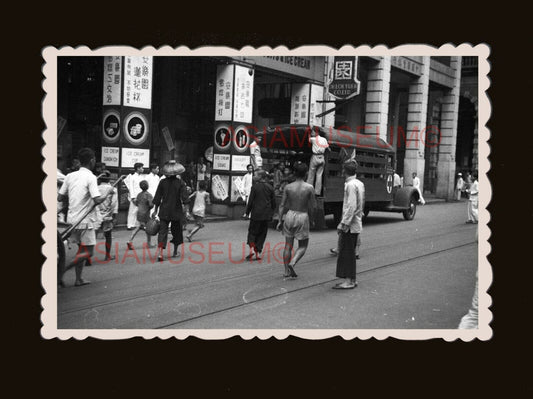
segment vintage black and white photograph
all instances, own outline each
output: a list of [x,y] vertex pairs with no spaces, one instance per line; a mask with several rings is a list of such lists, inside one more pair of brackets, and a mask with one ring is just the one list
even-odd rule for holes
[[293,50],[282,48],[213,49],[105,47],[97,48],[48,47],[43,50],[43,117],[47,126],[44,134],[44,242],[42,334],[44,338],[198,337],[211,339],[295,336],[313,340],[333,337],[489,340],[492,334],[489,288],[492,280],[487,207],[491,197],[488,172],[489,64],[489,46],[462,44],[441,46],[407,45],[392,48],[303,46]]

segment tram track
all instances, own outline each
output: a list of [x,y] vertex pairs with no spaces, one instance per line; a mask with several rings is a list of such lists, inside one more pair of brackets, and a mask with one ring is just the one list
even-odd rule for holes
[[[157,291],[145,293],[83,306],[59,312],[58,316],[74,315],[80,313],[97,309],[103,309],[117,305],[125,305],[132,302],[163,296],[175,293],[181,295],[192,292],[199,289],[213,289],[218,285],[232,281],[236,282],[250,277],[249,271],[223,276],[196,284],[189,284]],[[269,295],[262,296],[256,299],[227,305],[207,312],[151,327],[151,329],[163,329],[181,325],[190,321],[212,316],[244,307],[249,306],[285,295],[302,291],[313,288],[336,281],[336,277],[289,289]],[[413,261],[433,256],[445,252],[454,250],[471,245],[478,244],[476,240],[444,248],[438,249],[399,260],[394,262],[390,262],[372,267],[358,270],[358,275],[363,275],[404,264]],[[321,257],[316,257],[312,259],[301,263],[301,266],[310,267],[322,264],[327,261],[332,259],[331,254]],[[254,276],[266,276],[273,275],[272,267],[267,268],[269,269],[255,271]],[[366,249],[369,251],[375,251],[388,246],[384,245]],[[439,234],[424,238],[429,241],[444,234]],[[279,270],[274,273],[278,274]]]

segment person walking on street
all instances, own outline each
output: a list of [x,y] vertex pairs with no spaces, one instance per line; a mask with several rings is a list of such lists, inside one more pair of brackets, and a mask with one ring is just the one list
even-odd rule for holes
[[129,209],[127,219],[127,229],[134,229],[138,225],[136,216],[137,212],[137,207],[134,202],[135,199],[141,190],[139,185],[140,181],[144,180],[143,171],[144,171],[142,163],[134,163],[134,172],[128,175],[124,181],[125,184],[128,190]]
[[116,258],[110,254],[112,245],[112,231],[116,222],[116,218],[118,213],[118,196],[117,191],[110,183],[110,171],[105,170],[99,180],[99,184],[98,188],[100,192],[101,197],[106,199],[97,206],[98,211],[102,222],[101,229],[105,238],[105,260],[108,261]]
[[[307,171],[307,165],[298,161],[294,168],[295,181],[289,184],[284,188],[279,209],[279,220],[277,225],[277,229],[282,230],[285,237],[284,262],[285,271],[284,277],[296,278],[297,276],[294,269],[295,265],[303,256],[307,249],[309,241],[309,228],[314,226],[314,215],[316,208],[316,201],[314,189],[312,185],[304,181]],[[298,241],[298,247],[292,257],[292,252],[295,237]]]
[[412,173],[413,183],[413,187],[418,191],[419,197],[419,201],[423,206],[425,203],[425,201],[423,197],[422,192],[420,188],[420,180],[417,175],[418,174],[414,172]]
[[261,144],[263,137],[263,132],[258,132],[254,137],[253,135],[254,142],[250,144],[250,162],[252,165],[254,172],[256,172],[261,169],[262,169],[263,165],[263,161],[261,153]]
[[163,262],[163,253],[166,248],[167,243],[169,224],[172,235],[171,241],[174,245],[173,257],[180,256],[178,249],[183,242],[183,232],[181,222],[184,217],[182,204],[188,204],[189,200],[185,183],[176,176],[184,172],[185,168],[174,160],[170,160],[163,166],[163,174],[167,177],[160,180],[153,202],[155,206],[152,216],[154,217],[158,216],[160,220],[160,229],[158,235],[158,248],[156,252],[158,255],[158,261]]
[[192,229],[186,237],[189,242],[193,241],[192,240],[192,236],[202,228],[204,227],[204,222],[206,207],[210,202],[210,194],[206,190],[207,183],[203,180],[200,180],[198,184],[199,190],[193,193],[189,197],[191,200],[194,196],[194,202],[192,212],[195,222],[196,226]]
[[458,173],[458,177],[457,179],[455,192],[456,196],[456,200],[459,201],[461,200],[461,195],[463,191],[464,185],[464,181],[462,177],[462,173]]
[[265,242],[268,230],[268,225],[272,218],[276,205],[275,200],[274,189],[267,181],[267,173],[263,170],[258,170],[257,175],[258,181],[253,184],[251,190],[247,206],[245,212],[246,217],[250,217],[247,239],[247,243],[250,248],[250,254],[245,258],[251,261],[255,253],[256,260],[260,260],[260,254],[263,250],[263,246]]
[[[88,148],[82,148],[78,154],[81,166],[78,170],[67,175],[58,195],[58,202],[68,201],[68,206],[67,223],[75,223],[96,204],[101,204],[104,200],[98,188],[97,179],[91,171],[94,167],[96,162],[94,151]],[[83,268],[89,262],[93,254],[96,238],[95,229],[100,220],[95,207],[78,225],[73,231],[70,237],[71,242],[78,244],[78,250],[74,261],[67,267],[63,270],[58,270],[58,281],[60,286],[64,286],[63,277],[66,270],[75,267],[75,285],[76,287],[88,284],[91,282],[82,278]]]
[[477,224],[478,222],[478,198],[479,190],[477,178],[478,178],[477,172],[474,172],[472,176],[472,182],[467,190],[469,198],[468,207],[468,219],[466,223],[470,223]]
[[[321,136],[317,127],[312,132],[313,137],[308,138],[312,148],[312,154],[310,161],[309,171],[307,181],[308,184],[314,185],[315,195],[320,196],[322,189],[322,181],[325,162],[325,152],[330,150],[328,140]],[[314,181],[316,176],[316,182]]]
[[337,231],[340,236],[336,272],[336,277],[344,279],[344,281],[335,285],[333,289],[352,289],[357,286],[356,277],[356,264],[355,249],[358,236],[362,231],[362,224],[363,208],[365,196],[365,191],[363,183],[356,178],[357,161],[350,161],[343,164],[343,167],[346,178],[344,186],[343,212],[341,221],[337,227]]
[[[245,194],[245,203],[247,206],[251,190],[253,180],[254,172],[253,166],[250,164],[248,165],[247,166],[247,171],[246,175],[243,176],[243,190]],[[245,213],[241,216],[246,219],[246,213]]]
[[[142,180],[139,184],[142,191],[137,196],[135,200],[135,204],[138,208],[137,213],[137,220],[138,224],[132,233],[130,239],[127,243],[128,249],[133,250],[133,240],[137,234],[141,229],[145,230],[146,224],[150,218],[150,209],[153,208],[153,197],[149,190],[149,185],[146,180]],[[148,233],[146,234],[147,240],[147,244],[149,248],[152,247],[151,241],[151,237]]]

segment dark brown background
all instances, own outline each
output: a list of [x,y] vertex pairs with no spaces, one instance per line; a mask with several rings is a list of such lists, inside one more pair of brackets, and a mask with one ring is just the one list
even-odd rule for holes
[[[484,12],[466,9],[464,1],[461,5],[401,3],[395,9],[373,2],[368,10],[359,1],[353,10],[340,13],[332,4],[306,3],[291,10],[268,3],[203,5],[200,10],[189,10],[177,2],[174,9],[147,3],[124,15],[125,6],[116,7],[85,3],[71,10],[60,7],[32,6],[32,14],[39,17],[33,24],[26,20],[5,38],[17,47],[5,46],[4,63],[14,76],[9,76],[15,95],[9,100],[16,115],[9,118],[17,122],[4,133],[13,137],[14,158],[8,157],[6,163],[25,187],[22,192],[7,179],[6,193],[17,193],[17,203],[9,208],[23,218],[16,233],[8,235],[8,248],[16,248],[14,261],[3,262],[4,268],[15,272],[12,278],[3,275],[9,299],[4,306],[13,313],[4,315],[5,341],[13,351],[3,359],[10,375],[5,375],[21,395],[34,389],[41,395],[47,393],[60,397],[83,394],[103,396],[136,393],[150,395],[190,395],[215,391],[219,393],[244,393],[251,397],[264,393],[336,394],[340,396],[432,396],[448,393],[458,397],[491,393],[501,387],[502,392],[523,394],[532,391],[531,377],[526,374],[531,357],[531,340],[526,329],[529,320],[531,260],[523,256],[530,230],[518,231],[519,221],[531,222],[531,196],[524,188],[531,186],[532,170],[530,159],[529,97],[532,90],[531,64],[526,59],[531,47],[524,49],[527,25],[517,20],[513,10],[491,13],[487,4]],[[45,208],[40,200],[42,183],[41,156],[43,122],[41,118],[42,47],[87,45],[93,49],[106,45],[195,47],[213,45],[243,46],[284,45],[290,48],[308,44],[323,44],[338,48],[345,44],[385,44],[390,47],[414,42],[439,46],[446,43],[486,43],[491,47],[490,98],[494,111],[488,125],[492,133],[491,178],[493,195],[490,207],[493,251],[489,258],[494,270],[494,283],[490,290],[494,303],[493,339],[485,342],[403,341],[393,340],[345,341],[339,337],[323,341],[288,340],[246,341],[236,338],[225,341],[137,339],[118,341],[83,340],[44,340],[41,336],[41,266],[43,262],[40,217]],[[513,22],[512,35],[505,37],[504,21]],[[241,9],[249,9],[253,14],[247,17],[234,14]],[[17,15],[26,15],[30,10],[20,10]],[[231,33],[232,27],[242,29]]]

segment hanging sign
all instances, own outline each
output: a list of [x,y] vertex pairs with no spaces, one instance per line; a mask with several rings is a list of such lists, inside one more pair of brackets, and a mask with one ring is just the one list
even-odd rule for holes
[[235,78],[234,101],[233,119],[235,122],[252,123],[253,94],[253,87],[254,77],[253,70],[236,64],[235,69]]
[[125,106],[148,109],[151,109],[152,91],[152,80],[153,58],[152,56],[126,56],[125,59],[124,97],[123,104]]
[[174,142],[172,138],[169,130],[166,126],[162,129],[162,133],[168,149],[168,151],[172,151],[175,147]]
[[357,79],[357,57],[353,56],[334,56],[332,75],[328,85],[328,92],[336,98],[339,99],[347,99],[358,95],[360,91],[360,83]]
[[216,92],[215,121],[231,121],[232,117],[233,89],[233,73],[235,65],[218,65],[217,69]]
[[121,93],[122,65],[122,56],[104,56],[104,76],[103,105],[120,105]]
[[296,83],[292,85],[291,112],[291,124],[309,124],[309,106],[310,84],[302,84]]
[[323,113],[323,103],[317,101],[323,100],[324,90],[323,86],[316,85],[311,83],[310,101],[309,116],[309,124],[316,126],[323,126],[323,117],[317,118],[316,115]]

